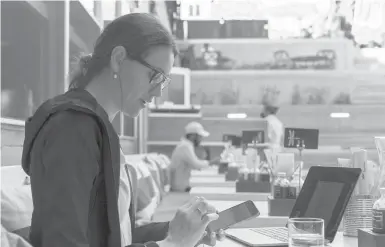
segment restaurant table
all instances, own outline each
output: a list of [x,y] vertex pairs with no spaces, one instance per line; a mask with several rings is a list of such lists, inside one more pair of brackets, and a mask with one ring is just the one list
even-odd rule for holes
[[206,198],[207,200],[211,200],[234,201],[244,201],[248,200],[257,201],[267,201],[267,199],[270,194],[271,193],[251,193],[245,192],[237,193],[235,187],[193,187],[190,192],[190,194],[194,196],[198,196]]
[[[260,216],[248,220],[240,223],[233,226],[233,228],[260,227],[281,227],[286,225],[288,217],[268,217],[268,206],[267,202],[263,201],[254,201],[254,203],[260,212]],[[175,206],[170,206],[161,204],[156,211],[153,220],[157,222],[163,221],[167,221],[171,220],[174,216],[177,210],[181,205]],[[225,210],[239,204],[244,201],[229,201],[207,200],[213,206],[219,211]]]
[[193,176],[190,181],[190,183],[191,187],[224,187],[235,188],[235,181],[227,181],[226,182],[225,177],[222,173],[222,176],[209,177],[199,176]]
[[191,174],[193,178],[194,177],[224,177],[224,174],[220,174],[218,173],[218,169],[215,167],[210,167],[210,168],[199,170],[192,170]]
[[[338,232],[333,242],[329,245],[326,246],[329,247],[358,247],[358,239],[355,237],[345,237],[342,232]],[[214,246],[219,247],[243,247],[248,246],[228,238],[227,238],[222,241],[218,241],[216,245]],[[202,247],[206,245],[200,245]],[[369,247],[371,246],[366,246]]]

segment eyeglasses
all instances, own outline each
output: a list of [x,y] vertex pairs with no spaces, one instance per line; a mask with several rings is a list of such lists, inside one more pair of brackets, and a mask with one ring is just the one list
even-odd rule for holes
[[167,87],[171,80],[171,78],[161,71],[148,63],[143,59],[142,58],[134,57],[133,59],[135,60],[144,66],[154,71],[155,73],[150,80],[150,82],[149,83],[155,88],[159,86],[161,86],[162,91],[165,87]]

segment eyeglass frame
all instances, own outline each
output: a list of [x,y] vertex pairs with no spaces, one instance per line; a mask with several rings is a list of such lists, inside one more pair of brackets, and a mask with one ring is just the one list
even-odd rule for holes
[[[151,86],[153,84],[155,89],[159,84],[160,85],[162,90],[166,87],[167,87],[171,80],[171,78],[162,71],[161,70],[156,68],[150,64],[140,57],[136,56],[130,56],[130,58],[138,62],[142,65],[154,71],[155,73],[151,78],[149,82]],[[161,75],[162,77],[162,78],[161,82],[157,83],[153,83],[153,82],[154,78],[158,75]]]

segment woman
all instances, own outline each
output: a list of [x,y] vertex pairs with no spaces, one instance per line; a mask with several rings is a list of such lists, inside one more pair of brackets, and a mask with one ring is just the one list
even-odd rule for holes
[[[74,247],[162,246],[172,247],[181,246],[194,246],[202,237],[209,222],[219,217],[213,208],[202,198],[197,198],[181,208],[170,223],[152,223],[135,229],[135,184],[132,177],[128,177],[128,185],[121,181],[120,169],[121,153],[119,146],[119,139],[110,122],[118,112],[122,111],[134,118],[153,98],[161,95],[161,91],[170,81],[169,74],[173,64],[176,51],[172,37],[156,18],[148,14],[138,13],[123,16],[110,23],[97,40],[93,54],[81,58],[79,69],[70,82],[70,91],[45,102],[27,122],[22,160],[23,168],[30,176],[34,207],[30,236],[31,243],[36,247]],[[215,244],[216,234],[210,234],[207,243]]]

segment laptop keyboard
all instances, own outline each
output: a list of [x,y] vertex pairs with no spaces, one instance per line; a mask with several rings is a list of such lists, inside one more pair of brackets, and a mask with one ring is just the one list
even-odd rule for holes
[[286,243],[288,242],[288,233],[287,228],[256,228],[252,229],[249,229],[255,232],[272,238],[280,241]]

